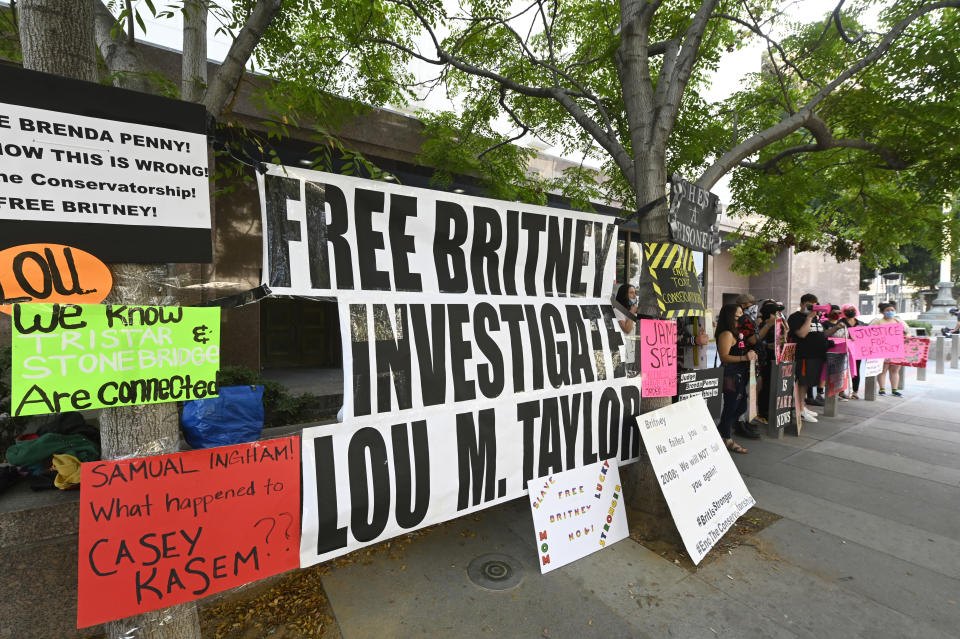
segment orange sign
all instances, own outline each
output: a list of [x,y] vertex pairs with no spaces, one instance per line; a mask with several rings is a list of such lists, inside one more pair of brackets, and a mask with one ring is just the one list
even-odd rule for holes
[[95,304],[104,300],[112,288],[112,276],[107,266],[97,258],[86,251],[57,244],[38,244],[16,246],[0,251],[0,311],[10,315],[13,303],[52,303]]

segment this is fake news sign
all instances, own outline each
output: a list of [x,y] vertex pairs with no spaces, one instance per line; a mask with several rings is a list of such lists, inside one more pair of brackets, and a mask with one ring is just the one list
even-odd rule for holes
[[152,457],[86,463],[82,465],[79,542],[78,629],[190,601],[297,567],[298,561],[300,490],[299,437],[286,438]]
[[219,369],[219,342],[220,308],[204,308],[110,305],[15,304],[13,308],[12,391],[11,405],[15,416],[33,415],[118,406],[188,400],[216,396],[216,374]]

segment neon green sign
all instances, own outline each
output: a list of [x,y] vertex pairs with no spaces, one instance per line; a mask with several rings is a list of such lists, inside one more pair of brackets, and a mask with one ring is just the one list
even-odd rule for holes
[[12,385],[11,407],[15,417],[77,410],[189,400],[217,396],[216,375],[219,368],[220,308],[208,308],[110,305],[18,304],[13,308]]

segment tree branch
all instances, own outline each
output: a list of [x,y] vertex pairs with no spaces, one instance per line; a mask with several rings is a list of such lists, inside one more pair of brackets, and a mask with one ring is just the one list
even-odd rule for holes
[[94,36],[99,50],[109,71],[114,77],[114,85],[148,93],[152,92],[150,84],[145,75],[148,69],[139,49],[128,38],[123,26],[104,4],[99,0],[93,2],[94,18]]
[[835,79],[824,86],[800,109],[780,122],[752,136],[725,153],[701,175],[696,184],[702,188],[709,189],[726,173],[747,158],[763,148],[783,138],[807,124],[813,116],[815,108],[838,87],[855,75],[872,64],[883,55],[910,24],[918,18],[935,10],[960,7],[960,0],[943,0],[922,6],[896,24],[874,47],[868,54],[839,74]]
[[[576,123],[590,135],[609,153],[628,180],[632,179],[632,159],[617,139],[603,106],[597,98],[581,91],[572,91],[559,86],[548,87],[532,86],[521,84],[512,78],[464,60],[443,47],[430,22],[414,3],[407,0],[390,0],[407,8],[421,24],[433,42],[437,52],[437,60],[432,60],[421,55],[414,56],[433,64],[446,64],[467,74],[491,80],[504,89],[531,97],[554,99],[564,107]],[[586,114],[574,98],[585,98],[594,103],[605,120],[606,129]],[[378,40],[380,42],[412,54],[410,50],[395,42],[388,40]]]
[[806,77],[795,63],[788,58],[781,44],[762,31],[758,25],[749,23],[735,16],[725,13],[715,13],[710,18],[714,18],[727,20],[743,26],[766,40],[768,44],[777,50],[784,64],[793,70],[801,80],[820,88],[820,85],[811,79]]
[[228,104],[243,75],[245,66],[264,33],[282,6],[282,0],[259,0],[245,22],[230,48],[223,62],[205,93],[202,103],[214,117],[218,117]]
[[530,131],[530,127],[520,120],[513,109],[510,108],[505,99],[506,95],[505,89],[501,86],[499,93],[499,103],[503,109],[507,112],[516,124],[521,127],[521,132],[515,136],[506,139],[486,149],[477,156],[477,159],[480,160],[487,154],[499,148],[512,143],[520,139]]
[[719,0],[703,0],[684,35],[682,45],[676,57],[676,61],[668,77],[661,76],[658,80],[656,93],[654,97],[657,111],[657,120],[652,140],[655,146],[665,145],[673,129],[683,95],[686,90],[693,67],[698,57],[699,49],[708,22]]

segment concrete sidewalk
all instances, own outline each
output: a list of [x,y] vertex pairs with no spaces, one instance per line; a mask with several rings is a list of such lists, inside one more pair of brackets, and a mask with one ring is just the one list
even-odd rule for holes
[[[753,538],[755,545],[743,545],[692,572],[668,561],[629,539],[546,575],[540,575],[528,503],[525,498],[448,523],[414,539],[403,552],[337,568],[324,578],[324,585],[345,639],[376,637],[811,637],[957,637],[960,615],[960,370],[934,376],[932,366],[926,382],[917,382],[911,369],[905,397],[840,403],[840,416],[805,425],[800,437],[748,442],[750,454],[733,456],[759,506],[784,517]],[[504,591],[487,590],[469,580],[469,562],[489,553],[501,554],[522,572],[519,585]]]

